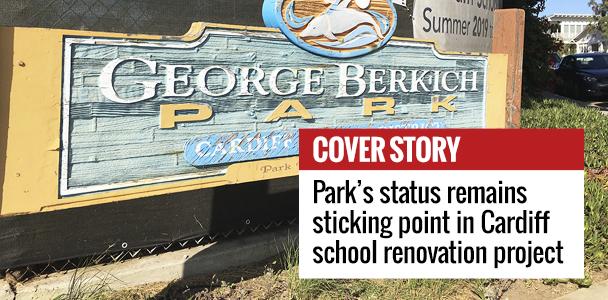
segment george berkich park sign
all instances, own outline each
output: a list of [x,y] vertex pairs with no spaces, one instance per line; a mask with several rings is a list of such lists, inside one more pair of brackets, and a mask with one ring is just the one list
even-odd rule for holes
[[[186,38],[157,40],[76,35],[64,37],[62,128],[60,195],[64,197],[170,182],[224,176],[231,165],[246,162],[298,156],[298,128],[487,128],[489,55],[441,54],[432,43],[393,37],[397,19],[393,2],[385,0],[266,0],[262,15],[267,25],[278,29],[243,27],[228,25],[202,25]],[[258,172],[274,171],[261,168]]]

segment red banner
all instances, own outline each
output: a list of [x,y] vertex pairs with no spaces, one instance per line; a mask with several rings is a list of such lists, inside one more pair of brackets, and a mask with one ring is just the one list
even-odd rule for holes
[[440,129],[418,130],[394,129],[300,129],[300,170],[489,170],[584,170],[584,129]]

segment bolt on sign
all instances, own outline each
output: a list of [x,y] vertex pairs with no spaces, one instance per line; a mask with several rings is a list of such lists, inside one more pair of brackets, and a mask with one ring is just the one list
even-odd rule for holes
[[[31,111],[32,116],[51,125],[60,124],[49,136],[22,149],[10,146],[9,151],[39,158],[44,167],[40,176],[55,179],[55,186],[47,182],[43,192],[56,196],[57,202],[43,203],[53,208],[60,203],[99,203],[228,184],[298,175],[298,128],[483,128],[504,126],[506,75],[505,55],[471,55],[439,52],[432,43],[393,37],[398,20],[392,0],[266,0],[262,17],[269,28],[196,23],[186,35],[176,38],[89,32],[15,28],[13,34],[37,41],[37,46],[24,49],[26,55],[46,57],[45,66],[33,64],[33,75],[47,91],[37,96],[44,97],[43,106]],[[25,133],[19,120],[10,119],[15,129],[9,136]],[[48,148],[56,139],[58,151],[35,151]],[[63,57],[48,58],[49,54],[63,53]],[[23,78],[13,76],[13,87]],[[31,95],[28,90],[21,90],[15,94]],[[55,78],[61,70],[62,78]]]

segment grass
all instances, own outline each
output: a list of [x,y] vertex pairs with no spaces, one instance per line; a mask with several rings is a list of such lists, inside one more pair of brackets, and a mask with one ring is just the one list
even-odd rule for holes
[[608,117],[603,115],[598,111],[594,109],[580,107],[575,104],[562,100],[550,100],[552,99],[538,100],[528,99],[523,102],[522,117],[522,127],[527,128],[585,128],[585,163],[587,168],[595,170],[608,168]]
[[480,299],[484,299],[486,285],[489,281],[442,280],[334,280],[312,279],[299,279],[298,272],[298,249],[295,241],[290,241],[284,247],[284,253],[282,259],[282,265],[285,270],[280,274],[286,278],[291,299],[416,299],[446,299],[461,293],[463,288],[479,295]]
[[92,267],[82,267],[74,270],[69,283],[67,291],[54,299],[57,300],[96,300],[103,299],[108,293],[112,291],[110,287],[109,287],[112,276],[97,270]]
[[586,181],[585,192],[585,245],[586,263],[588,267],[595,270],[605,268],[608,264],[608,193],[605,183],[598,179],[589,179]]
[[[608,220],[607,216],[608,208],[608,118],[595,109],[583,108],[569,102],[561,100],[526,100],[522,112],[522,127],[531,128],[585,128],[585,165],[588,171],[585,180],[585,245],[586,267],[591,270],[598,270],[608,266]],[[582,282],[581,285],[585,285],[589,282]]]
[[96,266],[107,252],[107,249],[104,253],[97,256],[88,258],[80,262],[77,268],[71,271],[70,281],[66,290],[64,293],[52,299],[55,300],[98,300],[105,299],[108,294],[112,292],[110,285],[118,280],[115,277],[108,273],[102,271],[98,268]]

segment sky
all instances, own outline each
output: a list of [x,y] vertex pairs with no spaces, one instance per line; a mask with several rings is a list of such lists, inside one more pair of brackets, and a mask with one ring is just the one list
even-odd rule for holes
[[592,12],[588,5],[588,0],[547,0],[546,4],[546,8],[543,15],[551,15],[557,13],[582,14],[591,14]]

